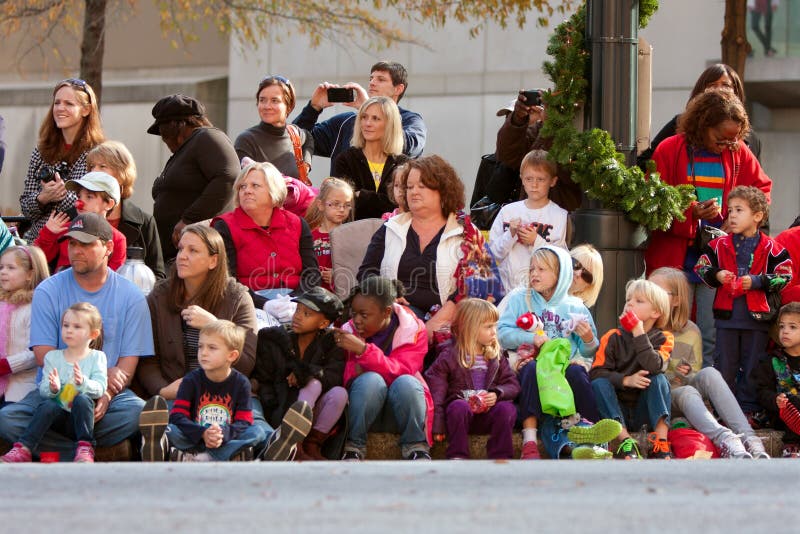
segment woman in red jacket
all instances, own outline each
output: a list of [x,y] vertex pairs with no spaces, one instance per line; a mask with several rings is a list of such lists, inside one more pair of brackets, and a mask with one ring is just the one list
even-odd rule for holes
[[707,90],[690,100],[686,110],[679,118],[678,134],[666,139],[658,145],[653,157],[662,180],[671,186],[687,184],[694,186],[697,199],[686,209],[684,221],[674,220],[668,231],[653,231],[645,255],[647,275],[661,267],[671,267],[683,270],[694,285],[693,297],[697,299],[697,323],[703,335],[703,367],[713,365],[714,331],[712,309],[714,291],[706,287],[692,271],[699,256],[699,249],[694,245],[707,225],[725,230],[728,194],[736,185],[753,186],[762,190],[769,200],[772,183],[751,151],[743,141],[750,129],[749,119],[741,102],[733,91],[722,88]]
[[236,209],[214,218],[211,225],[222,235],[228,257],[229,272],[241,283],[249,288],[256,306],[261,307],[267,300],[291,293],[300,288],[301,292],[319,284],[321,277],[313,246],[313,240],[309,226],[303,219],[282,208],[287,196],[286,182],[275,166],[270,163],[253,163],[243,168],[233,185]]

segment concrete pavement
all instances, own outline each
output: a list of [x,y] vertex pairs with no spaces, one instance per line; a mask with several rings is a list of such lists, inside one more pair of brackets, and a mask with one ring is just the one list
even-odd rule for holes
[[252,533],[270,532],[491,532],[622,531],[632,532],[701,531],[705,533],[790,531],[798,526],[800,460],[775,460],[767,461],[643,461],[639,462],[509,461],[317,463],[145,464],[128,463],[84,465],[70,464],[0,465],[3,494],[0,532],[185,532]]

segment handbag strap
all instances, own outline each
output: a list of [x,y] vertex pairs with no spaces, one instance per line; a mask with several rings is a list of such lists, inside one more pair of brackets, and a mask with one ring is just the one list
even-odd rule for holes
[[299,132],[299,128],[295,125],[291,124],[287,126],[286,130],[291,140],[295,157],[297,169],[299,174],[298,179],[306,185],[311,186],[312,184],[308,177],[308,165],[303,159],[300,135]]

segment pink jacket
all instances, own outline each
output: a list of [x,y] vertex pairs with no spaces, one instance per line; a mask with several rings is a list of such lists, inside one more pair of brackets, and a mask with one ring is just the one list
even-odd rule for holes
[[[401,375],[412,375],[423,385],[426,405],[426,432],[429,445],[432,445],[433,401],[429,388],[422,375],[423,362],[428,349],[428,340],[425,324],[407,308],[398,304],[393,304],[393,312],[398,316],[399,324],[393,336],[391,353],[387,356],[378,346],[367,342],[365,351],[359,358],[355,353],[347,352],[343,381],[347,385],[361,373],[370,371],[379,374],[389,387]],[[347,332],[355,333],[355,329],[351,320],[341,328]]]

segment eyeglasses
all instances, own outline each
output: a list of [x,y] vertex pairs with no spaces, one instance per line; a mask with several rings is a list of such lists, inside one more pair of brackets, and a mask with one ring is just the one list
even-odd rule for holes
[[68,78],[61,81],[58,85],[64,84],[68,84],[83,91],[87,95],[89,99],[89,103],[91,103],[91,95],[87,88],[87,83],[85,80],[77,78]]
[[352,203],[330,202],[326,202],[325,204],[328,208],[337,209],[335,210],[342,209],[348,210],[352,208]]
[[579,261],[573,258],[572,260],[573,270],[576,272],[580,271],[580,276],[583,281],[588,284],[593,284],[593,277],[592,273],[587,270]]
[[259,85],[264,84],[265,82],[274,80],[279,82],[285,85],[291,85],[291,82],[286,78],[282,76],[278,75],[268,75],[262,79]]

